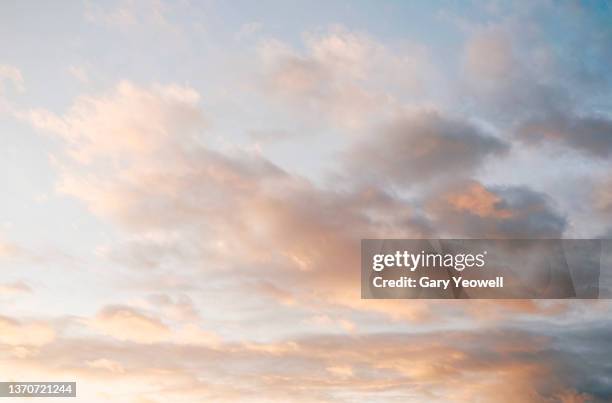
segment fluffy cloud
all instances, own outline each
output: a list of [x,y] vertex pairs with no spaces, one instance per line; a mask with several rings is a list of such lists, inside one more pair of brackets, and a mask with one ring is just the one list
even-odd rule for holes
[[184,143],[192,140],[195,130],[200,129],[205,122],[197,104],[200,95],[192,89],[173,85],[167,86],[154,85],[151,89],[144,89],[127,82],[122,82],[109,94],[99,97],[80,96],[66,115],[60,117],[45,110],[33,110],[21,116],[29,119],[35,127],[50,131],[61,136],[67,143],[71,157],[86,163],[101,157],[120,163],[122,157],[150,156],[165,146]]
[[[293,309],[319,310],[319,315],[338,315],[326,310],[338,307],[352,311],[389,316],[395,320],[427,322],[433,317],[434,306],[418,301],[408,305],[392,301],[362,301],[359,297],[359,279],[354,269],[359,267],[359,243],[361,238],[418,237],[442,231],[464,234],[484,233],[523,234],[561,233],[564,220],[550,210],[544,197],[524,189],[500,189],[468,188],[466,194],[435,195],[445,203],[434,205],[428,212],[439,227],[435,228],[413,203],[392,194],[378,186],[355,183],[343,189],[328,189],[285,171],[256,153],[240,151],[222,152],[205,147],[196,123],[187,126],[194,136],[185,136],[183,116],[200,116],[195,94],[184,101],[189,89],[180,90],[178,99],[170,87],[141,88],[124,82],[114,93],[97,98],[92,97],[84,104],[104,107],[83,107],[80,98],[66,116],[56,116],[58,121],[72,123],[46,127],[64,139],[71,153],[59,163],[74,169],[62,169],[60,190],[81,200],[95,213],[117,224],[128,236],[126,242],[107,248],[103,253],[115,262],[137,268],[153,275],[167,273],[183,283],[191,283],[202,275],[240,278],[246,293],[256,293]],[[353,153],[353,163],[361,156],[388,153],[389,159],[372,164],[373,170],[403,184],[412,172],[434,178],[473,172],[490,155],[502,154],[507,148],[506,144],[468,123],[443,117],[436,112],[422,112],[400,121],[370,147],[360,146],[363,154]],[[146,331],[124,335],[124,326],[114,323],[124,318],[158,329],[158,338],[148,342],[160,342],[174,337],[163,323],[151,322],[137,315],[119,316],[107,312],[99,317],[98,328],[114,337],[133,340],[147,340]],[[112,130],[104,131],[95,124],[112,118]],[[163,103],[170,103],[170,111],[156,112]],[[136,140],[130,142],[112,140],[127,135]],[[441,321],[453,318],[452,310],[437,319]],[[174,302],[166,301],[166,314],[173,310]],[[140,124],[141,116],[157,116]],[[350,331],[351,325],[343,322],[340,327]],[[76,120],[74,110],[82,110]],[[109,159],[121,163],[107,165]]]
[[425,48],[414,44],[405,44],[395,49],[386,46],[363,34],[349,31],[340,27],[336,27],[325,33],[311,33],[304,36],[306,51],[301,53],[276,40],[269,40],[262,43],[259,52],[263,63],[265,87],[270,94],[294,106],[300,113],[309,112],[308,119],[312,116],[327,117],[333,124],[350,129],[362,128],[369,120],[398,107],[400,95],[406,97],[416,94],[422,94],[433,71]]
[[[133,237],[122,249],[104,252],[118,261],[150,268],[175,262],[182,266],[203,267],[210,272],[221,270],[238,271],[245,279],[267,275],[284,284],[299,283],[292,292],[300,294],[305,299],[320,286],[335,303],[347,304],[357,291],[358,277],[350,275],[357,264],[360,237],[389,235],[414,236],[428,231],[427,223],[414,212],[406,202],[376,187],[368,186],[336,191],[320,188],[304,178],[290,174],[257,154],[245,152],[224,153],[210,149],[194,139],[202,128],[199,111],[194,105],[198,97],[191,90],[166,87],[142,88],[123,82],[113,93],[97,98],[78,99],[66,116],[54,116],[52,125],[33,119],[36,123],[63,138],[70,153],[58,162],[62,168],[59,190],[85,202],[91,211],[116,223]],[[116,319],[104,315],[99,319]]]

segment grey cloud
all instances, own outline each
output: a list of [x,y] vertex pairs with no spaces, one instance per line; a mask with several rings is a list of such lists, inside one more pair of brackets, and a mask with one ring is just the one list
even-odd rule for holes
[[556,142],[560,144],[600,158],[608,158],[612,153],[612,119],[603,115],[596,115],[584,116],[557,114],[552,114],[541,118],[533,118],[521,124],[518,129],[519,138],[528,144],[552,143]]
[[503,141],[490,135],[470,122],[445,116],[435,111],[422,111],[401,117],[352,148],[346,156],[352,176],[362,179],[369,179],[403,185],[427,182],[435,178],[452,176],[474,172],[489,156],[501,156],[509,150],[509,145]]
[[551,327],[543,332],[553,339],[551,350],[558,358],[560,372],[566,379],[570,379],[577,389],[588,393],[592,398],[592,402],[602,402],[609,401],[612,397],[612,369],[609,364],[608,354],[601,354],[610,347],[609,336],[612,331],[610,323],[604,321],[582,323],[578,326]]
[[[493,19],[487,23],[472,26],[464,48],[463,62],[464,82],[457,96],[464,96],[477,113],[509,132],[516,132],[520,138],[530,144],[535,144],[553,141],[597,157],[609,157],[612,151],[612,122],[608,116],[598,115],[596,111],[609,109],[610,103],[609,94],[610,82],[608,71],[610,33],[605,22],[593,13],[595,8],[576,3],[558,4],[540,2],[527,7],[517,6],[510,15]],[[573,32],[573,39],[556,42],[560,31]],[[590,26],[589,30],[575,30],[576,26]]]
[[534,236],[561,236],[567,224],[566,219],[558,212],[554,208],[550,199],[547,195],[532,190],[527,187],[521,186],[513,186],[515,187],[495,188],[502,199],[500,207],[504,208],[508,208],[519,213],[516,217],[506,222],[500,224],[500,228],[504,233],[515,234],[522,234]]
[[552,201],[548,195],[530,189],[524,186],[492,186],[488,187],[474,181],[457,183],[454,187],[429,195],[427,208],[434,218],[434,222],[443,231],[449,231],[453,236],[518,238],[545,237],[561,237],[567,226],[567,219],[557,211]]

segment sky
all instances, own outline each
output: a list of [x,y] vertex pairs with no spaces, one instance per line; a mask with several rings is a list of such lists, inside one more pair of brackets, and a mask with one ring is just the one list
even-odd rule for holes
[[0,1],[0,312],[0,378],[19,381],[77,381],[78,401],[134,403],[231,402],[603,402],[612,400],[610,303],[603,300],[518,300],[514,301],[368,300],[360,299],[360,238],[595,238],[612,236],[612,6],[607,1],[257,1]]

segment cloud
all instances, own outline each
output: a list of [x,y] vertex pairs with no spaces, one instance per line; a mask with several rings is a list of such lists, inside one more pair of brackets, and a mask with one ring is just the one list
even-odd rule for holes
[[222,340],[215,332],[205,330],[194,324],[186,324],[179,329],[175,334],[172,341],[178,344],[196,345],[207,346],[211,348],[216,348],[221,344]]
[[[242,86],[230,93],[230,103],[246,101],[250,116],[273,122],[278,131],[250,130],[249,122],[210,87],[210,110],[202,111],[199,91],[184,85],[142,85],[124,81],[105,92],[78,97],[66,111],[35,109],[16,114],[52,136],[50,149],[59,192],[84,204],[93,214],[91,239],[104,239],[91,269],[79,271],[85,280],[96,277],[95,291],[118,298],[89,319],[58,318],[55,322],[0,317],[0,371],[20,379],[79,379],[79,393],[87,402],[276,401],[328,402],[365,401],[550,402],[609,401],[612,395],[609,362],[609,305],[570,301],[365,301],[359,297],[359,242],[361,238],[404,238],[437,235],[511,237],[562,237],[575,216],[558,211],[550,187],[524,167],[488,176],[489,161],[503,159],[517,137],[524,142],[511,150],[522,153],[527,145],[555,143],[581,151],[584,162],[602,167],[611,153],[607,138],[609,118],[594,109],[607,109],[608,63],[593,63],[590,54],[601,60],[609,51],[609,35],[597,26],[598,44],[586,41],[561,21],[566,5],[550,6],[555,42],[542,35],[547,24],[520,15],[501,24],[488,23],[497,16],[478,12],[478,21],[487,21],[471,32],[459,57],[451,26],[424,38],[436,50],[417,43],[384,42],[364,33],[338,28],[304,34],[301,45],[266,39],[259,46],[261,93],[246,95]],[[122,1],[112,5],[85,5],[88,20],[124,30],[123,40],[144,39],[155,48],[174,49],[159,45],[160,36],[146,28],[170,28],[169,4]],[[211,35],[219,40],[229,31],[229,40],[211,47],[204,38],[193,38],[207,56],[205,69],[187,57],[176,73],[188,82],[193,70],[213,79],[234,76],[230,44],[237,25]],[[214,136],[232,142],[249,132],[268,141],[262,150],[212,146]],[[327,139],[309,149],[301,147],[299,120],[324,127]],[[568,161],[536,156],[550,182],[564,182],[555,169]],[[602,218],[611,210],[606,183],[593,196]],[[317,150],[345,146],[344,158],[319,161]],[[313,174],[311,168],[330,164],[341,171],[337,178]],[[264,37],[260,25],[246,23],[237,35]],[[0,284],[0,293],[28,291],[27,283]],[[439,56],[446,80],[431,80],[438,71],[429,58]],[[11,244],[0,244],[0,258],[16,255]],[[432,92],[447,100],[444,105],[426,105]],[[50,293],[36,293],[34,309],[45,304]],[[20,85],[18,70],[4,70],[10,82]],[[602,87],[584,97],[587,79]],[[189,7],[186,23],[191,28],[197,8]],[[221,121],[209,126],[208,114],[217,111]],[[271,159],[279,145],[283,166]],[[71,245],[78,249],[89,244],[89,238]],[[312,178],[294,173],[303,166]],[[452,88],[463,73],[462,88]],[[127,289],[129,302],[118,300]],[[354,136],[336,136],[347,130]],[[531,9],[524,4],[507,7]]]
[[574,60],[561,60],[564,54],[557,51],[552,45],[548,37],[551,33],[537,21],[536,14],[540,11],[541,3],[528,12],[515,10],[508,15],[492,18],[484,23],[468,23],[464,29],[468,33],[462,50],[459,88],[456,95],[473,103],[474,110],[481,116],[504,127],[510,123],[527,119],[535,112],[541,113],[564,112],[574,107],[574,103],[572,89],[567,84],[569,80],[567,68]]
[[[141,278],[148,273],[148,289],[158,277],[165,288],[177,283],[206,288],[204,278],[240,278],[239,287],[256,298],[264,297],[268,309],[278,309],[278,302],[291,309],[304,309],[335,317],[337,313],[324,311],[338,306],[346,310],[387,316],[393,319],[426,323],[434,317],[435,306],[416,301],[409,305],[391,301],[362,301],[359,297],[359,277],[354,274],[359,262],[360,238],[399,238],[428,236],[438,230],[459,233],[484,233],[494,226],[495,233],[514,234],[524,229],[531,234],[560,233],[566,223],[556,213],[550,212],[547,198],[524,189],[473,189],[465,193],[430,196],[444,201],[429,212],[440,228],[434,227],[413,202],[393,194],[379,186],[349,183],[344,189],[327,188],[285,171],[257,153],[241,151],[214,151],[183,133],[182,115],[198,116],[202,113],[190,102],[178,102],[174,96],[167,100],[165,87],[141,88],[125,83],[128,94],[136,93],[129,106],[122,90],[88,100],[88,104],[105,106],[82,108],[74,130],[64,130],[60,124],[58,135],[65,140],[69,150],[83,150],[84,145],[97,144],[83,153],[89,158],[75,158],[71,152],[62,163],[75,169],[61,169],[60,190],[84,202],[93,213],[116,224],[126,236],[123,242],[110,245],[103,254],[114,263],[137,269]],[[427,112],[398,123],[398,129],[389,133],[394,142],[409,139],[403,149],[418,162],[402,162],[404,155],[395,142],[378,150],[391,152],[391,167],[399,170],[392,179],[405,183],[400,169],[409,163],[422,173],[430,166],[430,177],[454,177],[459,172],[471,172],[490,155],[503,152],[508,146],[467,123],[442,117],[437,113]],[[112,138],[125,135],[147,143],[147,147],[135,147],[121,143],[109,145]],[[176,308],[175,303],[161,298],[159,308],[168,314]],[[431,158],[425,159],[409,145],[422,139],[428,140],[420,151]],[[115,333],[111,315],[106,332],[135,340],[139,337]],[[159,113],[157,108],[166,101],[176,113]],[[111,130],[105,131],[95,124],[113,118]],[[160,327],[159,342],[170,339],[171,332]],[[70,122],[75,106],[64,116],[57,116],[60,121]],[[351,332],[352,320],[348,318],[338,326]],[[133,108],[137,114],[125,110],[118,115],[113,101],[124,108]],[[188,125],[187,129],[197,136],[204,127]],[[109,159],[121,160],[119,167],[103,165]],[[454,314],[448,310],[448,316],[437,315],[438,320],[452,320]],[[141,116],[156,116],[142,124],[135,124]],[[373,165],[375,170],[392,169]],[[371,147],[370,155],[375,155],[376,147]],[[177,281],[167,282],[168,275]]]
[[104,370],[109,371],[113,373],[124,373],[125,371],[124,367],[120,363],[115,361],[102,358],[94,360],[85,362],[89,367]]
[[517,130],[519,138],[529,145],[536,145],[557,144],[600,158],[608,158],[612,153],[612,119],[603,115],[583,116],[556,114],[540,118],[534,118],[522,123]]
[[69,74],[81,83],[86,84],[90,81],[89,75],[87,71],[84,67],[71,65],[72,66],[69,66],[67,70]]
[[26,321],[18,320],[0,315],[0,344],[6,344],[12,346],[41,346],[52,342],[55,338],[55,331],[51,326],[43,321],[35,321],[37,320]]
[[23,76],[21,72],[17,67],[9,65],[4,64],[0,64],[0,96],[2,93],[4,88],[3,87],[5,81],[9,82],[19,91],[24,91],[24,81]]
[[464,68],[471,79],[484,81],[490,83],[497,83],[498,85],[516,74],[516,67],[519,62],[516,58],[514,47],[512,40],[508,33],[500,26],[495,26],[477,29],[468,40],[465,45],[463,57]]
[[96,158],[103,157],[119,163],[122,157],[150,156],[165,146],[181,141],[185,143],[190,141],[195,131],[203,128],[204,120],[198,107],[199,94],[192,89],[175,85],[165,86],[155,85],[148,89],[138,87],[129,82],[125,81],[118,84],[113,91],[100,97],[83,96],[77,99],[66,115],[60,117],[46,110],[33,110],[19,115],[28,120],[36,127],[48,131],[60,136],[68,144],[70,156],[76,160],[86,163]]
[[558,212],[546,194],[536,192],[524,186],[486,186],[476,181],[464,181],[431,195],[428,203],[427,208],[434,218],[436,226],[458,237],[530,238],[535,237],[543,237],[556,238],[561,237],[567,226],[566,218]]
[[327,315],[317,315],[308,319],[307,323],[323,329],[331,330],[338,328],[345,332],[349,333],[353,333],[356,331],[356,327],[355,323],[349,320],[340,318],[339,319],[333,318]]
[[84,15],[87,21],[112,28],[117,28],[125,32],[132,32],[136,28],[152,28],[164,32],[176,33],[179,32],[179,26],[172,23],[169,19],[171,4],[165,1],[157,0],[150,2],[144,2],[137,0],[120,0],[109,5],[101,6],[101,5],[89,2],[85,3],[85,11]]
[[[488,23],[470,26],[463,51],[464,93],[458,94],[472,100],[479,114],[516,135],[519,140],[528,145],[549,145],[556,144],[583,152],[589,157],[607,158],[612,151],[611,136],[612,124],[608,115],[602,112],[605,108],[593,106],[607,104],[605,93],[611,84],[601,69],[609,55],[602,54],[601,48],[608,39],[608,34],[576,33],[581,39],[558,46],[551,36],[557,36],[557,32],[550,30],[546,23],[552,11],[549,4],[542,3]],[[588,10],[579,6],[575,9],[561,7],[562,18],[555,20],[555,27],[569,29],[577,24],[585,23],[591,16]]]
[[483,218],[488,218],[507,219],[512,217],[514,213],[509,209],[502,207],[502,199],[494,193],[489,191],[483,186],[477,182],[473,182],[468,185],[464,191],[448,194],[446,198],[450,208],[458,212],[463,212]]
[[[554,401],[578,402],[583,401],[604,402],[611,396],[606,358],[597,353],[606,340],[606,326],[578,327],[563,325],[563,330],[532,325],[489,329],[408,333],[404,332],[382,332],[359,335],[318,335],[260,343],[225,342],[216,346],[167,344],[155,345],[82,338],[62,338],[40,347],[37,356],[26,359],[10,357],[2,364],[13,367],[15,374],[35,373],[48,378],[61,375],[82,380],[81,396],[89,401],[99,401],[95,396],[111,382],[116,390],[129,399],[153,395],[164,401],[182,399],[251,402],[264,400],[319,401],[397,401],[468,402],[480,400],[502,403],[519,400],[538,403]],[[231,382],[237,377],[241,379],[241,383]]]
[[330,366],[332,367],[327,367],[326,369],[332,376],[342,378],[349,378],[353,376],[353,372],[352,367],[348,366]]
[[7,295],[11,295],[27,293],[31,293],[32,291],[29,285],[21,281],[16,281],[18,282],[0,284],[0,296]]
[[473,172],[483,164],[488,157],[504,155],[510,147],[507,143],[487,133],[473,124],[460,119],[447,117],[435,110],[421,110],[402,116],[353,147],[346,154],[352,177],[369,178],[380,183],[389,183],[409,186],[413,184],[426,183],[442,177],[453,178],[459,175]]
[[235,37],[238,40],[246,40],[257,36],[264,28],[264,23],[257,21],[251,21],[241,25],[240,29],[236,32]]
[[13,243],[4,241],[0,238],[0,259],[4,258],[8,258],[17,256],[21,251],[22,250],[18,246]]
[[334,27],[324,33],[311,33],[304,35],[306,51],[300,52],[277,40],[268,40],[261,43],[259,51],[263,66],[263,79],[266,92],[291,106],[302,115],[326,117],[334,126],[351,129],[361,128],[371,120],[385,114],[399,105],[397,96],[422,93],[433,71],[425,47],[415,44],[406,44],[393,48],[382,44],[367,35],[350,31],[341,27]]
[[142,343],[154,343],[163,341],[169,339],[170,335],[170,329],[159,320],[149,316],[130,307],[124,306],[107,306],[98,313],[94,319],[90,321],[90,326],[95,329],[103,333],[119,340],[131,341]]
[[593,198],[594,204],[597,210],[605,214],[612,213],[612,178],[607,178],[602,180],[595,184]]
[[194,314],[187,316],[182,312],[178,315],[168,314],[168,309],[157,309],[156,313],[164,317],[164,322],[150,311],[146,311],[143,309],[125,305],[110,305],[103,308],[92,318],[87,318],[82,321],[92,330],[117,340],[146,345],[163,343],[167,344],[208,346],[214,348],[220,344],[222,340],[215,332],[204,329],[198,325],[199,317]]
[[161,294],[159,293],[150,295],[147,299],[148,304],[162,312],[164,317],[165,317],[180,321],[193,321],[198,319],[198,311],[192,299],[188,295],[182,294],[174,298],[166,294]]
[[[424,313],[422,304],[404,308],[397,304],[357,302],[359,277],[352,274],[358,265],[359,243],[362,237],[396,236],[401,237],[419,236],[431,230],[426,221],[405,201],[375,186],[354,186],[345,190],[327,189],[283,170],[258,154],[244,151],[225,152],[215,151],[194,140],[203,128],[199,119],[184,120],[184,116],[198,117],[202,114],[195,104],[199,95],[175,86],[143,88],[122,82],[113,92],[97,97],[79,98],[64,116],[53,116],[57,124],[39,124],[65,141],[68,153],[57,158],[60,169],[59,191],[82,200],[93,213],[114,223],[126,233],[126,241],[99,250],[115,263],[171,275],[185,283],[194,284],[189,275],[236,276],[247,284],[261,284],[262,275],[273,280],[267,287],[255,286],[248,290],[293,304],[297,307],[312,305],[313,295],[318,295],[319,304],[336,305],[412,320],[421,318]],[[121,317],[102,315],[98,327],[111,335],[136,340],[140,333],[122,335],[122,325],[114,325]],[[159,341],[169,337],[161,326]]]

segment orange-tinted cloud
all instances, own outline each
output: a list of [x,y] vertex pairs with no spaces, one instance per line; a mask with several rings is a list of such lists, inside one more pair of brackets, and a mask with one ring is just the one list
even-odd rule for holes
[[[606,363],[589,352],[590,361],[584,363],[576,362],[569,350],[556,351],[566,337],[576,341],[589,331],[551,336],[537,332],[505,329],[499,330],[427,332],[421,334],[407,333],[384,333],[354,336],[316,336],[265,343],[220,343],[213,348],[200,344],[156,344],[64,338],[40,347],[35,357],[9,357],[5,362],[18,374],[25,372],[62,378],[77,377],[79,381],[79,396],[95,402],[115,398],[133,399],[154,397],[160,401],[194,401],[210,399],[244,402],[285,399],[293,401],[344,401],[349,397],[357,402],[381,399],[402,401],[467,402],[482,400],[504,403],[519,400],[537,403],[555,401],[578,402],[598,399],[579,388],[586,382],[595,382],[601,387],[605,386],[597,380],[597,373],[584,372],[584,365],[599,372]],[[606,342],[603,335],[591,339],[592,344]],[[107,388],[109,382],[114,385],[113,390]]]
[[487,186],[475,181],[458,181],[448,187],[430,195],[427,208],[433,217],[438,228],[443,229],[456,236],[509,238],[534,237],[560,237],[567,226],[567,222],[564,216],[559,212],[549,196],[532,190],[526,187],[516,186],[501,187],[497,186]]
[[43,321],[31,320],[19,320],[7,317],[0,317],[0,343],[12,346],[40,346],[52,342],[55,338],[55,331],[53,327]]

